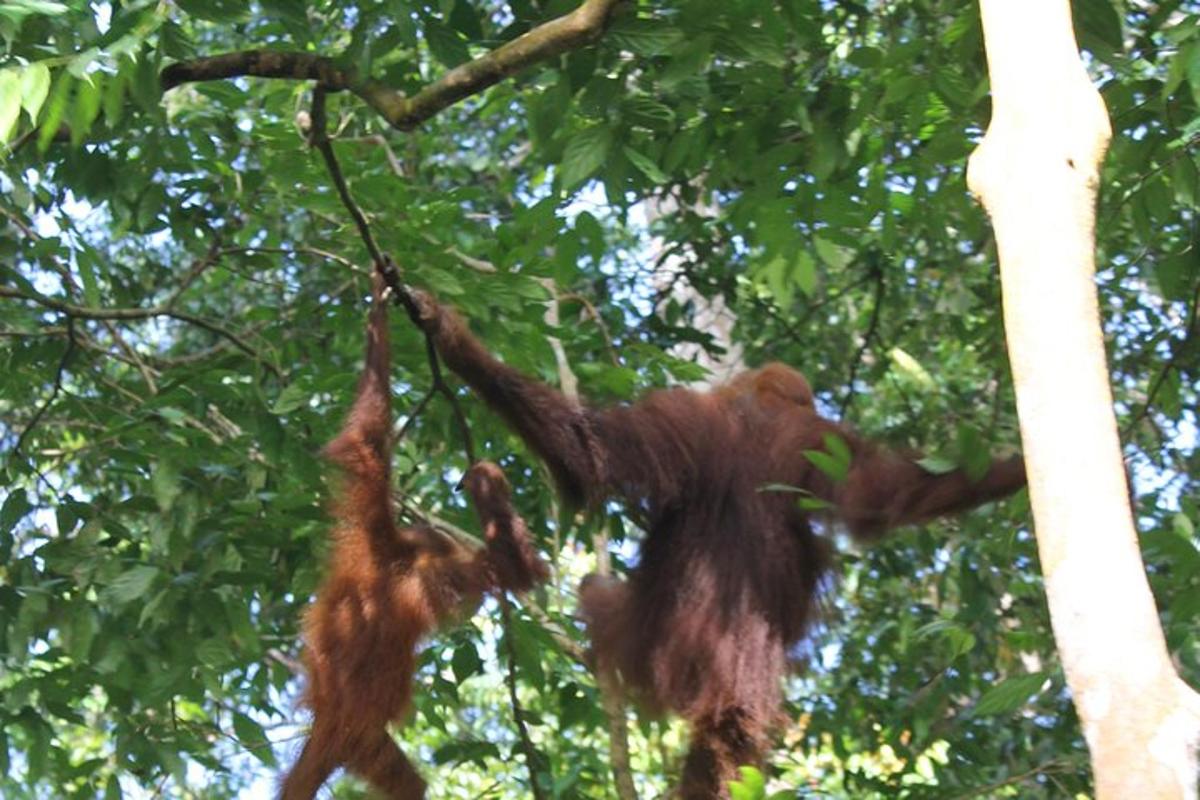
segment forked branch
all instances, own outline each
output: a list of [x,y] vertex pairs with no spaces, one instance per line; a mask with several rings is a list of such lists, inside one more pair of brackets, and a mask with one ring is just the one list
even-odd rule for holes
[[178,62],[164,69],[160,77],[164,91],[191,82],[219,80],[242,76],[315,81],[330,91],[349,91],[367,103],[394,127],[408,132],[446,108],[495,84],[530,66],[594,42],[604,33],[620,0],[585,0],[574,11],[540,25],[484,55],[451,69],[435,81],[411,96],[330,57],[301,52],[279,52],[259,49],[233,52]]

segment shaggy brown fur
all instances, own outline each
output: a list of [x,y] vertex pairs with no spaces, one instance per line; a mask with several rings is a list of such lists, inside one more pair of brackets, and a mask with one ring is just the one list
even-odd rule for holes
[[311,732],[299,758],[282,783],[281,800],[311,800],[334,769],[343,766],[365,779],[390,799],[415,800],[424,796],[425,783],[388,733],[387,725],[402,719],[411,701],[416,646],[423,637],[446,622],[469,615],[477,608],[485,591],[524,591],[547,578],[547,568],[533,551],[524,521],[511,506],[509,486],[501,469],[488,461],[474,465],[464,480],[483,527],[487,547],[475,550],[428,526],[397,527],[393,518],[390,494],[390,398],[387,317],[378,282],[369,324],[366,363],[353,407],[340,434],[324,451],[344,475],[332,512],[338,524],[330,571],[306,620],[306,662],[309,678],[305,701],[313,715]]
[[[592,577],[581,586],[581,604],[601,667],[616,670],[644,703],[680,714],[692,724],[692,740],[678,793],[689,800],[724,797],[738,765],[758,763],[778,711],[787,649],[804,635],[813,618],[818,589],[829,568],[830,552],[792,493],[764,490],[769,484],[787,484],[828,505],[827,515],[840,520],[858,539],[876,539],[890,528],[953,513],[1011,494],[1026,483],[1020,458],[995,463],[974,483],[961,471],[935,475],[916,463],[917,455],[888,450],[817,414],[810,385],[800,373],[780,363],[747,372],[715,391],[703,393],[680,388],[653,392],[633,405],[602,408],[577,405],[554,389],[530,379],[492,357],[454,312],[420,293],[421,317],[446,363],[484,398],[550,467],[566,500],[594,505],[614,495],[645,516],[649,528],[639,561],[626,582]],[[816,467],[806,451],[826,451],[829,435],[843,441],[851,456],[847,475],[838,482]]]

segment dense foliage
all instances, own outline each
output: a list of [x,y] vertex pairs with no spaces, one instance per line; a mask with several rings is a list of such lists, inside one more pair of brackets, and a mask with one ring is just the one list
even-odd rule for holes
[[[331,55],[406,92],[573,6],[570,0],[163,1],[0,0],[0,448],[0,793],[7,797],[225,797],[268,792],[274,768],[290,759],[297,734],[297,624],[321,573],[327,531],[319,450],[345,411],[360,357],[369,258],[304,128],[312,87],[300,81],[236,79],[159,91],[158,70],[177,59],[263,46]],[[753,364],[780,359],[808,373],[826,410],[869,433],[965,465],[1018,444],[990,227],[964,187],[964,163],[988,118],[987,83],[977,8],[959,0],[662,0],[628,4],[599,44],[535,66],[401,134],[348,93],[329,96],[333,145],[375,236],[412,281],[458,304],[505,360],[554,382],[563,376],[555,339],[587,396],[616,401],[656,385],[702,378],[697,353]],[[823,797],[1061,797],[1088,793],[1087,755],[1054,652],[1025,501],[1019,498],[963,518],[906,532],[867,552],[845,551],[824,626],[803,649],[766,788]],[[1145,556],[1170,647],[1186,680],[1200,683],[1200,454],[1196,451],[1200,48],[1200,3],[1076,0],[1078,33],[1115,125],[1099,211],[1099,290]],[[606,536],[619,566],[635,557],[638,529],[615,510],[583,520],[561,516],[538,464],[475,399],[461,395],[478,450],[506,464],[521,507],[559,571],[509,625],[517,685],[546,790],[554,797],[612,797],[607,724],[593,678],[560,637],[583,641],[574,617],[573,588]],[[439,796],[529,797],[528,776],[512,717],[499,615],[490,608],[424,651],[417,711],[401,740],[426,763]],[[453,485],[466,464],[458,426],[446,398],[434,395],[407,427],[397,468],[406,505],[469,529],[473,523]],[[629,713],[633,769],[644,797],[662,792],[683,751],[678,726]],[[411,413],[432,386],[422,339],[396,315],[397,408]],[[710,298],[722,298],[731,335],[708,315]],[[553,296],[561,325],[546,322]],[[360,796],[348,780],[335,796]]]

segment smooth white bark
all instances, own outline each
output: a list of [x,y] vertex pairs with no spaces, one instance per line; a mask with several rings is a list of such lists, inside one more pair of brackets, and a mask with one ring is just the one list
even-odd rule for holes
[[1091,753],[1099,799],[1117,800],[1197,797],[1195,749],[1200,724],[1200,700],[1178,677],[1168,654],[1141,558],[1127,493],[1094,282],[1094,204],[1099,168],[1111,134],[1107,113],[1078,56],[1068,0],[980,0],[993,97],[993,120],[970,162],[968,182],[993,219],[1000,259],[1006,332],[1013,372],[1036,531],[1055,637]]

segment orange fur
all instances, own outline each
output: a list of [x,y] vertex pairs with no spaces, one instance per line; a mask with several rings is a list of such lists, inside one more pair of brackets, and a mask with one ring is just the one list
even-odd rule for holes
[[[724,797],[738,765],[758,762],[777,716],[788,648],[802,638],[815,616],[817,596],[829,572],[830,549],[792,493],[769,490],[773,483],[797,488],[860,539],[870,540],[895,527],[961,511],[1017,491],[1026,481],[1020,458],[995,463],[975,482],[959,469],[938,475],[921,468],[916,454],[888,449],[817,413],[809,383],[798,371],[777,363],[747,372],[707,394],[680,388],[653,392],[631,405],[595,407],[575,402],[493,358],[456,314],[426,294],[419,294],[420,317],[444,359],[547,463],[565,497],[572,503],[598,505],[614,495],[646,517],[648,531],[639,561],[627,581],[592,578],[582,584],[580,601],[600,667],[617,673],[645,705],[679,714],[691,723],[692,739],[678,794],[690,800]],[[815,466],[812,451],[849,456],[840,481]]]
[[390,494],[391,427],[387,314],[378,276],[369,324],[366,362],[353,406],[340,434],[326,447],[326,456],[342,470],[342,484],[332,507],[337,526],[330,571],[305,621],[307,688],[305,702],[312,712],[312,728],[299,758],[281,784],[280,800],[311,800],[335,768],[344,767],[368,781],[385,796],[394,800],[417,800],[424,796],[425,782],[388,733],[388,724],[400,721],[410,707],[417,644],[436,628],[474,612],[487,591],[524,591],[547,578],[547,569],[532,548],[524,521],[514,510],[506,477],[496,465],[485,461],[472,466],[464,480],[485,532],[485,547],[474,549],[429,526],[398,527],[393,518]]

